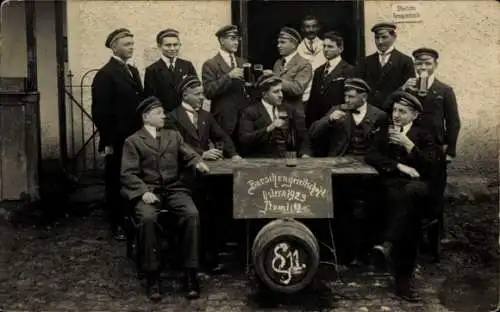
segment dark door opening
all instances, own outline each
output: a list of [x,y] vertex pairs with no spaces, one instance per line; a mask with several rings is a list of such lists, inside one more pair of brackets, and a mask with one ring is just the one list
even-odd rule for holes
[[309,14],[317,17],[321,24],[320,39],[325,31],[335,30],[343,36],[345,45],[342,57],[349,63],[354,64],[364,55],[363,1],[292,1],[270,0],[251,0],[247,1],[233,1],[233,22],[240,25],[243,31],[242,55],[252,63],[261,63],[266,68],[270,68],[279,57],[276,46],[279,29],[283,26],[290,26],[300,31],[302,18]]

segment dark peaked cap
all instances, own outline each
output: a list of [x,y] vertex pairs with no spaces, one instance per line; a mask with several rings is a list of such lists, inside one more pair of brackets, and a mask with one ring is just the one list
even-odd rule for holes
[[280,37],[286,38],[294,40],[298,43],[300,43],[302,39],[300,33],[296,30],[290,27],[285,26],[280,29],[279,36]]
[[415,96],[407,92],[401,91],[399,91],[394,93],[391,97],[394,101],[394,105],[396,103],[406,106],[410,107],[419,112],[423,112],[423,107],[419,99]]
[[153,96],[151,96],[141,101],[136,110],[139,115],[146,113],[152,109],[158,107],[162,107],[162,105],[160,101],[157,97]]
[[432,57],[437,60],[439,57],[439,53],[435,50],[430,48],[422,47],[415,50],[414,50],[412,54],[414,58],[417,58],[423,55],[428,55]]
[[121,38],[128,37],[133,37],[133,34],[128,29],[124,28],[120,28],[115,30],[109,34],[105,42],[105,46],[108,48],[111,48],[111,44],[115,41]]
[[181,94],[186,90],[192,88],[198,87],[201,86],[201,83],[197,76],[191,75],[186,75],[182,80],[177,87],[177,91]]
[[167,37],[179,37],[179,31],[176,30],[171,28],[167,28],[169,29],[165,29],[159,32],[156,37],[156,41],[159,42],[164,38]]
[[218,30],[215,34],[218,38],[227,36],[231,34],[234,35],[239,36],[239,31],[237,26],[233,25],[225,25],[218,29]]
[[372,32],[376,32],[380,30],[394,30],[396,29],[396,25],[394,23],[388,22],[382,22],[374,25],[371,29]]
[[281,78],[278,77],[272,73],[267,73],[261,75],[256,82],[257,87],[262,89],[272,84],[277,83],[282,81]]
[[344,88],[347,89],[355,89],[362,92],[366,92],[367,93],[371,91],[371,89],[367,83],[362,79],[358,78],[351,78],[345,80],[345,84]]

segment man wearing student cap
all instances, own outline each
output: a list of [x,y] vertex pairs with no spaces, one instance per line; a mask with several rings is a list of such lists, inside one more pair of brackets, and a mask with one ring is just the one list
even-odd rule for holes
[[123,159],[121,169],[122,194],[133,204],[140,224],[138,237],[141,241],[138,245],[139,251],[142,261],[142,271],[147,279],[147,292],[151,300],[158,301],[161,297],[160,272],[161,264],[160,249],[156,234],[159,211],[165,208],[178,218],[175,230],[179,236],[178,251],[184,272],[184,286],[188,299],[197,298],[199,294],[199,287],[197,277],[197,271],[199,266],[198,251],[199,220],[198,211],[191,197],[190,191],[184,184],[180,178],[180,168],[184,165],[201,172],[208,172],[208,168],[199,155],[188,145],[184,141],[176,130],[164,129],[165,123],[165,114],[160,101],[154,97],[148,97],[138,106],[138,112],[143,122],[143,127],[125,140],[123,151]]
[[[371,150],[376,133],[388,122],[387,114],[367,101],[370,88],[366,82],[358,78],[350,78],[345,80],[344,93],[344,104],[333,106],[323,117],[312,123],[309,129],[311,141],[315,144],[313,148],[319,157],[328,157],[349,156],[361,158]],[[339,186],[342,190],[336,200],[343,203],[336,206],[341,208],[336,210],[337,220],[336,228],[339,232],[339,257],[342,263],[350,264],[354,266],[358,265],[362,262],[368,262],[368,252],[371,247],[370,238],[371,240],[369,216],[372,212],[373,180],[369,177],[361,177],[347,180]]]
[[243,112],[240,121],[239,136],[245,156],[253,158],[285,158],[287,138],[293,138],[295,151],[297,157],[309,157],[310,153],[310,147],[303,116],[298,113],[296,107],[292,106],[285,102],[282,89],[282,80],[271,73],[267,72],[262,74],[257,81],[257,86],[260,96],[256,102],[246,108]]
[[[427,75],[427,83],[421,85],[417,85],[417,78],[411,78],[404,84],[403,89],[417,94],[421,92],[419,98],[422,103],[423,111],[420,118],[415,122],[435,135],[437,142],[442,148],[445,154],[446,161],[440,171],[442,175],[438,178],[441,182],[435,192],[436,200],[441,210],[444,208],[444,193],[446,185],[447,176],[446,163],[452,162],[456,155],[456,147],[461,125],[456,97],[452,87],[444,83],[435,77],[439,56],[438,50],[423,47],[413,51],[413,56],[415,60],[415,69],[418,77],[423,76],[424,71]],[[444,226],[442,216],[440,219],[442,234],[446,233],[442,230]]]
[[373,149],[365,158],[366,162],[374,167],[379,171],[385,193],[385,206],[388,210],[386,214],[386,225],[383,237],[383,244],[373,247],[374,255],[387,262],[392,268],[395,276],[395,293],[406,301],[418,301],[419,297],[415,291],[413,282],[418,252],[418,245],[421,235],[421,220],[429,213],[428,196],[436,183],[437,169],[443,161],[443,155],[436,143],[432,134],[417,124],[416,120],[423,110],[422,104],[418,98],[407,92],[397,92],[391,97],[392,105],[392,125],[383,128],[377,135]]
[[202,81],[205,97],[211,101],[210,111],[217,122],[226,133],[232,138],[234,143],[238,146],[237,137],[237,123],[241,110],[248,105],[244,90],[244,84],[243,65],[246,61],[234,54],[238,51],[240,40],[240,35],[237,26],[233,25],[227,25],[220,28],[215,34],[218,39],[220,46],[219,52],[212,58],[204,62],[202,69]]
[[282,83],[283,101],[289,105],[294,107],[303,119],[305,115],[304,103],[302,97],[312,78],[312,67],[310,62],[298,53],[297,48],[302,39],[300,33],[296,30],[290,27],[281,27],[279,34],[277,47],[281,58],[276,61],[272,71],[266,70],[263,72],[268,73],[273,72],[277,77],[281,78]]
[[128,64],[133,52],[134,42],[133,35],[128,29],[120,28],[110,33],[105,42],[105,46],[112,50],[113,54],[109,61],[96,73],[92,83],[92,116],[100,135],[99,151],[105,154],[106,162],[105,177],[108,214],[112,232],[115,238],[119,240],[125,239],[121,229],[123,221],[121,198],[119,193],[120,187],[120,164],[123,141],[140,128],[140,120],[136,114],[136,107],[144,97],[142,83],[137,68]]
[[400,88],[407,80],[415,75],[413,65],[412,59],[408,56],[399,51],[394,47],[397,37],[395,24],[387,22],[383,22],[374,25],[371,30],[374,34],[374,39],[377,50],[378,51],[362,59],[356,67],[356,72],[355,76],[364,79],[372,89],[369,99],[370,103],[380,108],[390,114],[390,108],[384,106],[384,102],[390,94]]
[[156,37],[157,46],[160,52],[160,59],[146,68],[144,80],[144,86],[146,95],[151,96],[156,96],[162,103],[166,111],[170,111],[180,105],[180,97],[177,92],[176,89],[182,78],[188,75],[196,76],[196,72],[193,64],[189,61],[179,58],[179,51],[181,47],[181,43],[178,30],[169,28],[159,32]]
[[[232,140],[221,128],[217,123],[210,112],[205,111],[202,107],[204,98],[201,83],[196,76],[186,76],[178,86],[178,92],[182,99],[181,105],[167,114],[166,127],[178,130],[185,142],[191,146],[205,160],[210,161],[230,158],[234,160],[241,159],[237,152]],[[203,266],[212,273],[220,272],[223,268],[218,255],[221,250],[224,236],[221,232],[223,225],[222,221],[232,222],[232,214],[226,213],[232,211],[231,199],[225,200],[227,196],[216,190],[219,186],[217,177],[208,177],[201,183],[195,183],[194,177],[187,172],[184,177],[195,191],[195,201],[199,207],[202,225],[202,246],[205,251]],[[213,209],[213,207],[223,208],[224,209]]]

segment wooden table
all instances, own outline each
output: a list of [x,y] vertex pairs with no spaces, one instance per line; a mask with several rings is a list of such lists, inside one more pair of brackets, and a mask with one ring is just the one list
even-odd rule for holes
[[[321,169],[330,170],[333,175],[379,175],[376,169],[363,162],[362,158],[354,157],[331,157],[329,158],[301,158],[297,159],[297,169]],[[233,160],[227,159],[216,161],[206,162],[210,169],[209,175],[213,175],[224,176],[233,175],[234,170],[242,167],[249,168],[255,165],[255,168],[262,167],[286,167],[286,159],[249,158],[239,160]]]

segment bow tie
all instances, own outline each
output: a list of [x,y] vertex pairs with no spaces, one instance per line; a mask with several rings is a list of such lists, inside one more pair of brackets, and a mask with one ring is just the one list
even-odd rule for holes
[[362,112],[358,109],[354,110],[352,110],[352,114],[357,115],[361,113]]

